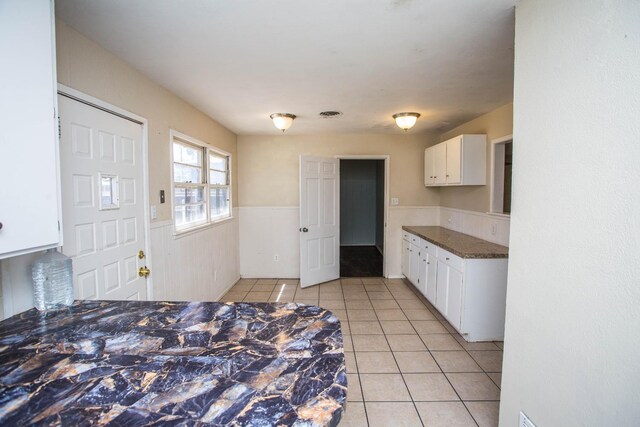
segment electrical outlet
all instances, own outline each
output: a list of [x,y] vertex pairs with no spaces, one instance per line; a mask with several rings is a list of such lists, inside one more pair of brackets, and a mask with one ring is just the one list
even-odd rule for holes
[[521,411],[520,410],[519,417],[519,422],[518,427],[535,427],[535,426],[531,420]]
[[275,254],[273,258],[274,262],[278,262],[279,260],[279,255],[277,254]]
[[491,226],[491,233],[492,235],[496,235],[497,231],[497,225],[496,223],[492,223]]
[[391,205],[395,206],[399,204],[399,198],[391,198]]
[[150,215],[152,220],[158,219],[157,218],[157,210],[155,205],[151,205],[150,210]]

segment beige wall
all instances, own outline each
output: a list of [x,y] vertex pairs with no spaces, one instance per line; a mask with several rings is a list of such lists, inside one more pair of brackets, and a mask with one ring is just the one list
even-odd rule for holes
[[[58,82],[117,106],[147,119],[149,126],[149,180],[151,203],[157,205],[158,221],[171,219],[171,203],[159,204],[157,199],[160,190],[164,189],[169,195],[171,190],[169,129],[172,128],[231,153],[233,161],[233,183],[237,182],[237,174],[236,135],[167,90],[155,83],[103,48],[60,21],[56,21],[57,71]],[[237,207],[237,185],[233,185],[233,204]]]
[[455,128],[441,135],[440,140],[444,141],[461,134],[487,134],[487,185],[483,186],[444,187],[440,188],[440,206],[483,212],[488,212],[490,208],[490,192],[491,140],[512,134],[513,124],[513,104],[510,103]]
[[238,160],[239,206],[297,206],[299,202],[299,155],[307,155],[331,157],[341,154],[349,155],[362,154],[386,154],[390,156],[390,197],[398,197],[400,206],[430,206],[439,204],[438,190],[425,188],[423,175],[424,171],[424,149],[437,138],[432,135],[416,135],[411,133],[394,135],[323,135],[303,136],[280,134],[272,136],[238,136]]
[[522,0],[516,7],[514,103],[514,177],[504,355],[499,426],[515,426],[521,410],[538,426],[640,426],[640,309],[638,254],[640,250],[640,169],[637,164],[640,157],[640,73],[640,4],[637,0],[603,1],[563,0]]

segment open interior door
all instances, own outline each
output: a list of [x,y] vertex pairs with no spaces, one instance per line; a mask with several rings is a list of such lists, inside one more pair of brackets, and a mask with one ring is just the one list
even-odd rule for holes
[[339,159],[304,156],[300,156],[300,280],[301,288],[339,278],[340,272],[339,249],[340,212],[339,207]]

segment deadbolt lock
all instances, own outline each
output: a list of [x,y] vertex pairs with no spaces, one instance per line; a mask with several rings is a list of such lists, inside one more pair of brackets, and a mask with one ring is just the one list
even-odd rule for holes
[[143,250],[140,250],[138,253],[138,257],[139,259],[143,259],[145,256],[145,254]]
[[149,269],[145,266],[139,268],[138,273],[139,277],[144,277],[146,278],[150,273],[150,269]]

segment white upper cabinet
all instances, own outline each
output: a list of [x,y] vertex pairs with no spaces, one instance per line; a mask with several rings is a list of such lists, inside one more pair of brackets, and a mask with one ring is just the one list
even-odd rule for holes
[[486,135],[478,135],[464,134],[425,149],[425,186],[451,186],[474,185],[486,185]]
[[8,0],[2,2],[0,17],[0,54],[3,59],[3,65],[0,69],[0,80],[4,83],[0,111],[0,224],[0,259],[60,245],[59,216],[59,186],[56,105],[54,23],[52,2],[48,0]]

